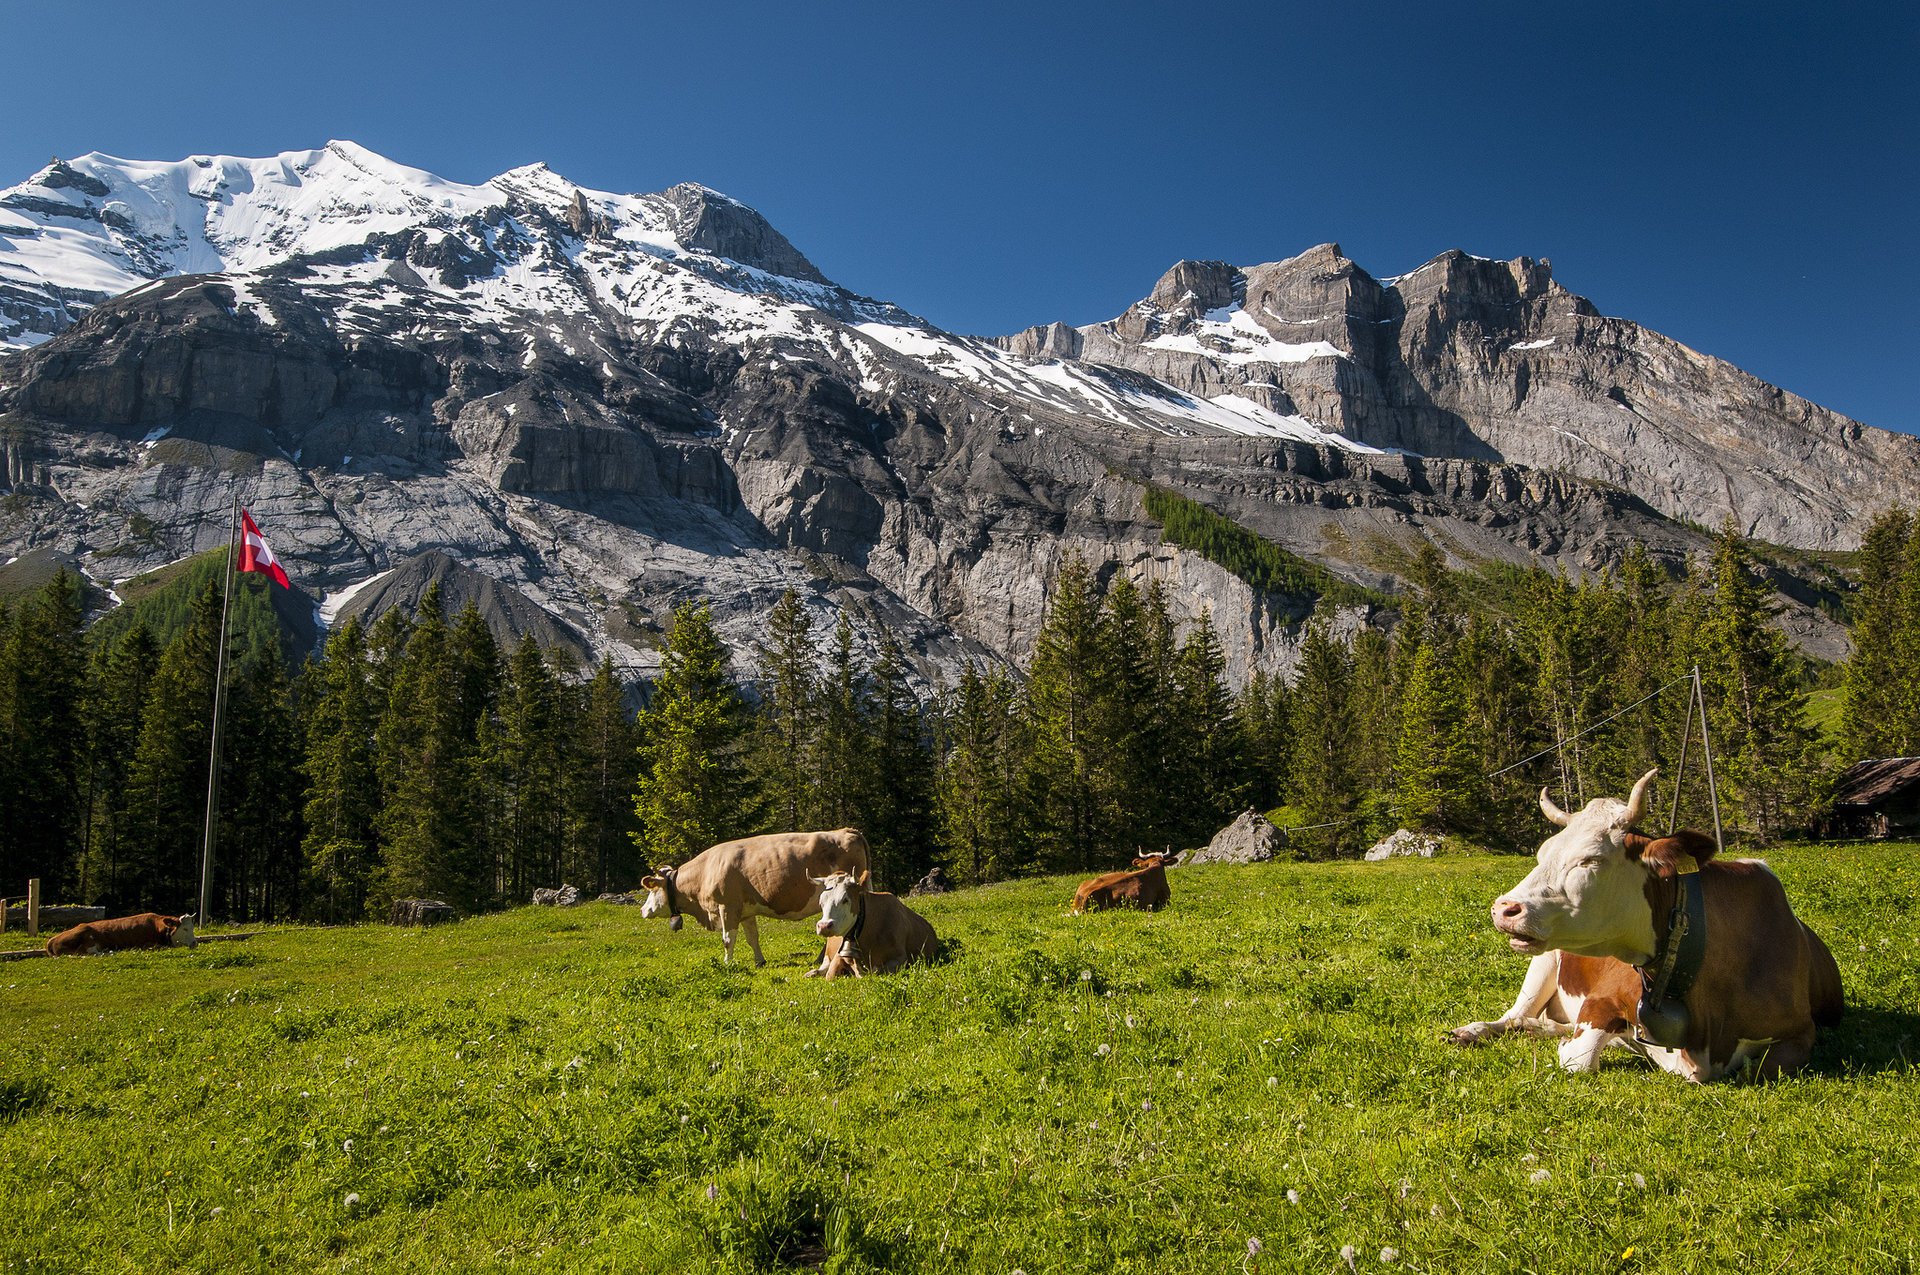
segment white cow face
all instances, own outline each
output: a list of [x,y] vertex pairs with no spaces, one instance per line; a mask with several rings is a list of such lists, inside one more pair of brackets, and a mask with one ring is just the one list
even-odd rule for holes
[[[641,907],[642,918],[651,918],[668,915],[670,910],[666,892],[666,883],[663,875],[653,875],[642,879],[641,886],[649,892]],[[670,922],[670,929],[677,931],[682,927],[682,917],[673,915]]]
[[195,914],[185,914],[178,918],[178,923],[168,936],[169,946],[193,948],[197,946],[195,927],[197,918]]
[[1638,964],[1650,958],[1655,946],[1651,912],[1646,895],[1647,869],[1626,849],[1624,833],[1643,814],[1648,786],[1657,772],[1651,771],[1637,783],[1628,801],[1599,797],[1573,816],[1561,811],[1542,790],[1542,811],[1562,829],[1540,845],[1535,869],[1491,906],[1493,923],[1515,951],[1530,955],[1556,949],[1592,956],[1608,956]]
[[821,887],[821,918],[816,924],[816,933],[822,936],[845,935],[852,929],[859,915],[860,895],[864,893],[868,882],[868,874],[864,872],[857,878],[843,871],[823,878],[808,877]]

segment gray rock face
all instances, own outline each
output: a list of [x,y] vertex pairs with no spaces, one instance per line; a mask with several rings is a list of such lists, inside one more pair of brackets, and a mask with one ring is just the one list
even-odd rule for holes
[[[1167,545],[1141,503],[1145,483],[1172,489],[1356,584],[1395,587],[1380,566],[1435,541],[1455,560],[1603,570],[1639,544],[1674,571],[1708,546],[1699,528],[1732,513],[1750,533],[1814,548],[1854,544],[1872,511],[1920,489],[1917,443],[1843,420],[1594,308],[1558,286],[1544,261],[1488,262],[1451,252],[1401,279],[1376,280],[1328,244],[1265,266],[1183,261],[1122,317],[1077,330],[1056,323],[995,344],[955,336],[833,285],[752,210],[696,185],[638,197],[587,191],[538,166],[423,199],[379,156],[340,143],[278,163],[200,158],[176,167],[196,191],[266,190],[290,171],[336,220],[328,245],[296,219],[300,200],[253,210],[259,240],[221,243],[254,264],[222,275],[170,276],[171,240],[111,160],[85,156],[0,196],[22,221],[16,258],[33,263],[36,225],[85,225],[109,260],[153,273],[115,299],[77,297],[48,257],[44,279],[7,285],[43,341],[0,356],[0,556],[60,555],[106,584],[224,542],[228,502],[238,494],[330,621],[412,604],[437,579],[451,612],[473,599],[503,642],[528,634],[648,677],[675,605],[705,597],[748,674],[767,612],[787,588],[800,594],[823,637],[841,609],[878,614],[902,634],[927,677],[1026,655],[1057,571],[1075,553],[1105,575],[1165,583],[1178,620],[1211,613],[1234,675],[1291,669],[1314,598],[1262,594],[1198,554]],[[339,219],[407,207],[418,224],[335,246]],[[1815,607],[1795,605],[1786,620],[1809,650],[1839,653],[1837,630]],[[1778,582],[1805,603],[1823,587],[1811,578]],[[1352,608],[1336,617],[1347,632],[1376,619]],[[224,202],[180,201],[210,218]]]
[[1258,812],[1250,808],[1214,836],[1206,847],[1193,851],[1182,860],[1182,866],[1219,862],[1244,864],[1270,861],[1286,853],[1288,844],[1286,833],[1274,825]]
[[1365,861],[1381,861],[1394,857],[1420,857],[1431,858],[1440,850],[1442,842],[1440,837],[1430,834],[1417,833],[1403,828],[1396,831],[1367,850],[1364,855]]

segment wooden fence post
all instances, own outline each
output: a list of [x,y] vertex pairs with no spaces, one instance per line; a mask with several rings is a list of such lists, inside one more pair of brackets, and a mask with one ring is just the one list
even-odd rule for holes
[[39,933],[39,914],[41,898],[41,878],[31,878],[28,883],[28,937],[37,937]]
[[7,926],[7,908],[9,901],[5,897],[0,897],[0,934],[5,934]]

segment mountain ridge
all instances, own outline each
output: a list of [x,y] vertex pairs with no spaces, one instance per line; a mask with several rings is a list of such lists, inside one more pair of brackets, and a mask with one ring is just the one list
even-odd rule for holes
[[[201,516],[241,494],[316,592],[334,596],[422,553],[438,552],[531,598],[591,649],[644,672],[657,657],[650,640],[676,601],[708,596],[737,651],[752,651],[756,618],[787,587],[803,594],[823,631],[848,606],[886,613],[932,669],[1023,655],[1063,555],[1178,586],[1182,620],[1212,608],[1236,673],[1288,666],[1313,599],[1264,596],[1197,555],[1161,543],[1139,492],[1164,485],[1358,585],[1392,584],[1365,561],[1368,540],[1439,542],[1453,559],[1603,569],[1638,542],[1676,571],[1728,517],[1749,535],[1814,549],[1850,548],[1873,512],[1920,488],[1920,443],[1844,419],[1590,305],[1529,258],[1497,263],[1451,250],[1406,274],[1377,280],[1329,243],[1259,266],[1177,262],[1139,303],[1104,323],[970,339],[838,286],[747,205],[690,182],[650,196],[596,193],[532,164],[469,187],[336,143],[262,160],[60,161],[0,196],[0,409],[0,553],[66,552],[110,580],[211,545],[225,522]],[[1804,645],[1836,651],[1834,626],[1803,610],[1791,618]]]

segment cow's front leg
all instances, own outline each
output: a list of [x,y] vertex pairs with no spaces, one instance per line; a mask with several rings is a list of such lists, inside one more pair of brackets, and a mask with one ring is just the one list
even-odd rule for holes
[[744,916],[739,923],[740,931],[744,934],[752,951],[756,968],[764,967],[765,961],[759,942],[757,930],[757,918],[753,916]]
[[726,964],[731,965],[736,936],[736,929],[741,921],[737,913],[722,903],[717,909],[717,925],[725,952],[724,959]]
[[1483,1044],[1511,1031],[1521,1031],[1531,1034],[1559,1034],[1552,1029],[1557,1026],[1537,1017],[1552,1000],[1558,989],[1559,955],[1556,950],[1532,957],[1516,1000],[1506,1013],[1495,1021],[1469,1023],[1453,1030],[1448,1036],[1455,1044],[1468,1045]]
[[1577,1030],[1571,1038],[1561,1042],[1558,1048],[1559,1061],[1563,1069],[1572,1073],[1588,1073],[1598,1070],[1601,1052],[1620,1037],[1619,1033],[1592,1026],[1588,1026]]

